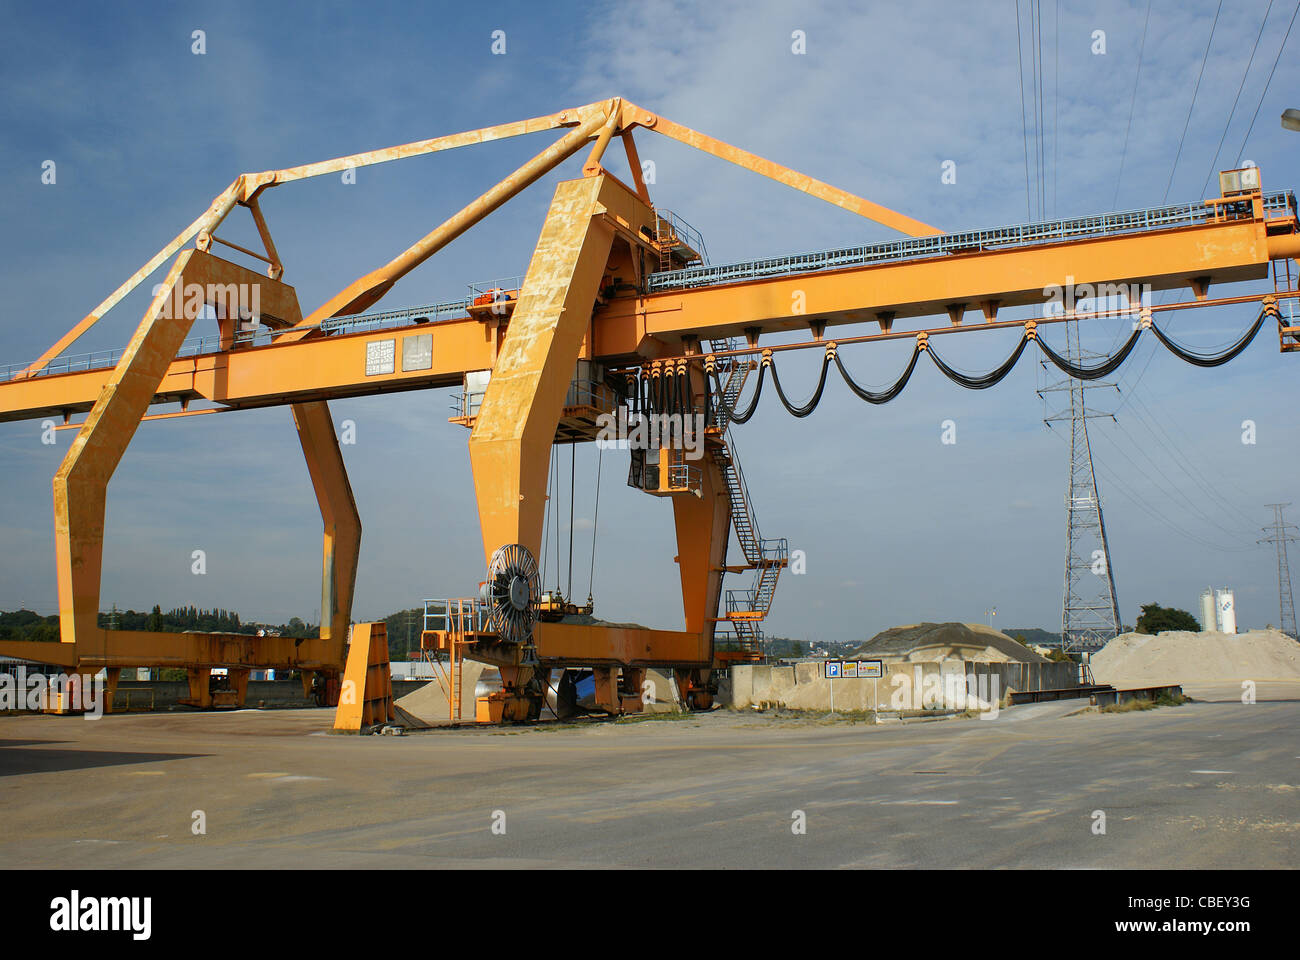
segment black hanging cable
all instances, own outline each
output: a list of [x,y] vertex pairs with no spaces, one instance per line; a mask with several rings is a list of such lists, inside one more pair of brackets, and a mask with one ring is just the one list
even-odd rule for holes
[[975,377],[963,374],[949,366],[934,351],[932,345],[927,344],[927,352],[939,370],[952,381],[968,389],[981,390],[994,386],[1007,376],[1017,363],[1028,342],[1028,335],[1023,335],[1011,356],[1001,365],[990,373]]
[[817,406],[821,398],[825,385],[831,358],[828,352],[823,358],[820,374],[817,385],[812,395],[807,402],[802,405],[796,406],[791,404],[785,394],[781,385],[775,363],[770,361],[773,384],[778,394],[779,399],[788,412],[797,418],[803,418],[809,415]]
[[[836,352],[828,351],[824,357],[817,385],[810,399],[802,405],[792,404],[783,391],[776,367],[770,356],[759,367],[759,377],[753,395],[743,411],[739,411],[727,401],[718,372],[713,374],[717,398],[717,407],[728,414],[731,421],[744,424],[756,413],[767,369],[771,366],[772,378],[782,404],[794,417],[805,418],[817,407],[824,390],[827,370],[833,360],[847,386],[860,399],[875,404],[887,403],[901,393],[914,371],[922,347],[919,343],[915,346],[906,368],[896,382],[884,391],[868,391],[854,381]],[[1254,323],[1234,344],[1219,354],[1205,354],[1186,349],[1169,338],[1154,324],[1150,325],[1159,340],[1172,352],[1187,362],[1204,367],[1215,367],[1229,362],[1245,350],[1259,332],[1266,317],[1278,315],[1276,306],[1270,305],[1263,308]],[[1058,354],[1046,343],[1035,336],[1039,348],[1056,367],[1075,379],[1092,380],[1111,374],[1127,360],[1141,338],[1143,327],[1139,325],[1115,354],[1092,366],[1076,365]],[[967,389],[982,390],[998,384],[1014,369],[1031,338],[1025,333],[1008,359],[988,374],[973,376],[959,372],[944,361],[927,341],[925,349],[938,369],[952,381]]]
[[556,574],[555,589],[558,594],[560,588],[561,564],[560,557],[561,537],[560,533],[559,514],[560,510],[558,498],[560,494],[560,474],[558,456],[558,452],[552,444],[553,457],[552,462],[554,477],[554,487],[556,501],[555,508],[552,512],[554,517],[556,549]]
[[913,352],[903,373],[893,385],[884,391],[874,392],[859,386],[853,379],[844,366],[837,351],[835,357],[835,363],[844,382],[857,397],[872,404],[882,404],[890,401],[899,395],[909,380],[913,372],[920,354],[919,346],[914,346]]
[[1258,333],[1267,317],[1271,315],[1276,316],[1275,307],[1264,307],[1254,323],[1241,337],[1237,342],[1218,355],[1200,354],[1182,347],[1169,338],[1158,326],[1152,323],[1152,329],[1160,341],[1174,354],[1189,363],[1203,367],[1214,367],[1222,365],[1233,359],[1246,349]]
[[596,475],[596,484],[595,505],[593,515],[593,528],[591,558],[591,566],[589,574],[589,598],[593,597],[594,585],[594,572],[597,538],[601,478],[603,459],[603,446],[598,445],[598,459]]
[[1120,350],[1102,363],[1092,366],[1077,365],[1062,357],[1043,341],[1040,333],[1036,338],[1039,348],[1057,368],[1073,378],[1083,380],[1093,380],[1109,375],[1121,366],[1135,347],[1142,333],[1140,324],[1132,333]]
[[572,601],[573,571],[574,529],[574,512],[576,477],[576,443],[571,443],[570,510],[568,576],[568,586],[567,595]]
[[556,454],[554,446],[551,447],[551,462],[548,468],[548,488],[544,506],[544,540],[542,546],[541,569],[541,581],[544,587],[546,580],[552,509],[550,482]]
[[756,411],[761,394],[767,366],[760,364],[759,369],[759,374],[754,393],[748,405],[743,413],[737,411],[727,400],[724,394],[718,377],[715,372],[715,380],[718,384],[718,405],[725,410],[732,422],[743,424],[749,421]]

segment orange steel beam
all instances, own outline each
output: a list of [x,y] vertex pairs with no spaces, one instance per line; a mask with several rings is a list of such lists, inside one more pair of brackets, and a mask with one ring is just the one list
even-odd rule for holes
[[379,300],[398,280],[579,150],[606,121],[600,113],[592,113],[575,129],[547,148],[388,263],[359,278],[303,319],[300,326],[314,328],[309,330],[293,330],[279,339],[293,341],[318,332],[314,327],[324,319],[361,312]]
[[[683,336],[709,337],[756,327],[763,332],[801,329],[818,317],[832,324],[875,321],[879,314],[894,313],[890,331],[868,337],[837,338],[864,341],[952,331],[1001,328],[1006,322],[977,322],[959,327],[906,327],[907,319],[943,315],[949,299],[998,299],[1004,307],[1044,303],[1043,287],[1064,281],[1068,270],[1135,268],[1145,262],[1153,291],[1189,286],[1191,277],[1210,276],[1215,284],[1262,278],[1290,238],[1273,236],[1260,243],[1247,222],[1188,227],[1166,233],[1126,235],[1095,242],[1079,241],[1042,248],[997,251],[758,280],[716,287],[620,298],[597,310],[592,320],[593,358],[602,363],[633,362],[665,354],[663,343],[679,344]],[[236,406],[257,406],[457,385],[465,372],[493,368],[493,328],[482,320],[466,317],[387,330],[327,336],[294,344],[281,343],[176,359],[171,363],[152,401],[160,403],[200,399]],[[113,370],[104,368],[0,383],[0,422],[80,413],[90,409]],[[430,369],[366,375],[366,343],[391,339],[397,357],[407,336],[431,336],[433,358]],[[951,268],[966,279],[964,286],[936,299],[934,282],[923,278]],[[1258,295],[1155,306],[1158,310],[1248,302]],[[793,313],[794,291],[803,291],[808,313]],[[1163,251],[1176,250],[1192,262],[1172,258]],[[1083,272],[1074,274],[1077,283],[1086,282]]]
[[648,205],[652,203],[644,180],[641,162],[633,137],[631,129],[622,131],[621,137],[637,193],[639,198]]
[[235,205],[240,197],[243,181],[242,176],[214,200],[207,211],[162,249],[124,283],[23,371],[17,377],[31,376],[40,371],[94,325],[98,320],[131,292],[141,282],[200,232],[214,230]]
[[632,666],[665,666],[680,665],[707,666],[711,664],[711,649],[709,641],[694,631],[674,631],[543,622],[535,626],[535,637],[541,662],[559,666],[568,663],[601,664]]
[[[307,669],[337,669],[350,606],[361,529],[325,401],[328,397],[446,384],[475,368],[494,371],[470,441],[486,559],[502,543],[520,542],[539,554],[547,458],[575,360],[581,355],[616,364],[663,356],[679,344],[751,328],[762,332],[811,326],[820,340],[828,323],[880,320],[883,329],[900,317],[948,314],[956,320],[967,306],[981,306],[990,328],[1000,307],[1043,302],[1050,284],[1107,283],[1118,277],[1160,288],[1190,284],[1202,298],[1209,284],[1263,278],[1272,256],[1296,256],[1294,238],[1273,238],[1257,201],[1253,217],[1143,234],[957,255],[616,299],[594,310],[606,270],[614,288],[641,280],[646,242],[641,228],[654,220],[630,132],[641,125],[907,234],[933,235],[936,229],[616,99],[543,118],[237,179],[207,212],[13,382],[0,385],[0,418],[13,419],[39,411],[92,410],[56,479],[56,512],[61,479],[75,502],[60,540],[60,593],[65,637],[81,665],[97,651],[101,659],[176,642],[172,634],[113,636],[95,627],[105,483],[152,400],[203,398],[232,405],[291,403],[324,519],[321,640],[309,641],[322,657]],[[204,252],[216,227],[236,204],[248,206],[266,247],[272,278],[282,269],[257,201],[262,191],[282,182],[564,125],[577,128],[390,263],[354,282],[308,317],[281,317],[295,328],[270,347],[231,347],[205,357],[174,359],[188,324],[164,317],[157,298],[115,370],[31,378],[191,237]],[[397,279],[594,137],[599,135],[581,180],[560,183],[498,356],[495,324],[472,319],[373,333],[320,337],[314,321],[363,309],[381,298]],[[711,648],[710,606],[716,611],[728,524],[715,463],[705,462],[705,498],[675,505],[687,632],[655,640],[656,632],[552,631],[540,654],[594,662],[707,665]],[[367,345],[424,335],[435,343],[435,369],[365,375]],[[614,133],[622,135],[633,170],[636,195],[601,170],[599,162]],[[215,258],[185,251],[173,266],[168,285]]]
[[[701,482],[699,496],[679,495],[671,497],[677,548],[675,560],[679,568],[685,628],[688,632],[700,633],[712,657],[715,621],[721,597],[731,526],[731,504],[722,470],[716,458],[717,453],[726,453],[725,445],[707,441],[703,446],[701,459],[693,464],[699,469]],[[701,363],[694,363],[687,368],[691,386],[691,409],[703,410],[711,387]]]
[[580,125],[594,116],[606,117],[614,101],[605,100],[547,115],[419,141],[397,146],[354,154],[330,160],[311,163],[258,175],[259,179],[276,185],[331,173],[473,145],[507,139],[527,134]]
[[606,117],[613,101],[603,101],[553,114],[356,154],[279,170],[242,175],[212,201],[208,209],[153,257],[89,314],[75,325],[18,376],[34,375],[70,346],[147,277],[192,239],[200,236],[200,246],[207,247],[203,237],[216,229],[237,203],[248,204],[273,261],[273,278],[278,279],[278,257],[269,243],[260,212],[252,203],[267,187],[356,168],[554,129],[582,124],[594,115]]
[[80,637],[92,638],[100,632],[97,624],[107,484],[158,387],[169,362],[184,339],[194,318],[169,316],[172,288],[183,281],[190,258],[201,255],[189,250],[176,259],[132,339],[63,460],[53,482],[59,605],[62,642],[75,644]]
[[[1189,286],[1194,278],[1210,276],[1215,284],[1264,279],[1268,274],[1271,252],[1263,221],[1244,220],[1205,224],[1151,233],[1122,235],[1024,248],[980,252],[806,274],[775,277],[617,300],[604,311],[596,336],[596,353],[611,353],[601,335],[636,327],[647,337],[678,339],[684,334],[702,336],[740,335],[747,326],[767,332],[804,329],[812,319],[837,324],[878,320],[878,314],[891,313],[894,319],[942,315],[951,304],[996,300],[1004,307],[1042,304],[1049,299],[1045,289],[1054,284],[1148,283],[1155,290]],[[794,313],[794,303],[802,303],[806,312]]]
[[335,670],[341,665],[340,652],[331,642],[316,638],[260,637],[249,635],[96,630],[79,636],[77,643],[55,643],[32,641],[0,641],[0,655],[64,667],[86,667],[179,666],[203,667],[240,666],[263,669]]
[[323,526],[322,583],[320,637],[341,658],[348,634],[361,536],[361,523],[327,404],[322,401],[292,405],[293,416],[322,517]]
[[941,235],[941,230],[734,146],[652,113],[628,102],[623,103],[623,128],[628,129],[638,125],[742,167],[910,236]]
[[565,395],[569,387],[616,230],[604,218],[608,206],[618,203],[621,190],[603,175],[559,183],[536,247],[469,441],[469,452],[477,495],[486,564],[499,546],[519,542],[540,558],[549,456]]

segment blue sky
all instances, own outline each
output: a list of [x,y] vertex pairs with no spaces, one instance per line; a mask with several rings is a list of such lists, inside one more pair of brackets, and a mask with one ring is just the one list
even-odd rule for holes
[[[0,362],[31,360],[187,224],[240,172],[270,169],[546,113],[616,95],[950,231],[1026,220],[1025,162],[1013,0],[995,3],[513,4],[0,4],[8,28],[0,39],[0,284]],[[772,399],[735,435],[766,536],[785,536],[808,556],[808,574],[782,578],[768,632],[810,639],[857,640],[900,622],[982,619],[996,605],[999,626],[1059,626],[1067,444],[1042,424],[1038,365],[1030,353],[997,389],[967,393],[924,364],[901,399],[882,407],[863,406],[836,383],[810,419],[794,421]],[[1090,402],[1119,416],[1092,427],[1123,618],[1152,600],[1193,610],[1205,585],[1236,587],[1240,622],[1259,627],[1278,618],[1274,555],[1254,543],[1270,502],[1289,500],[1299,458],[1290,416],[1291,367],[1267,329],[1245,355],[1223,369],[1202,371],[1144,344],[1117,376],[1122,392],[1097,392]],[[103,604],[223,606],[262,620],[318,619],[320,523],[287,408],[142,425],[109,490]],[[1134,97],[1146,2],[1061,3],[1058,49],[1051,2],[1043,4],[1046,213],[1065,216],[1158,204],[1165,194],[1217,3],[1155,0]],[[482,573],[464,429],[446,423],[451,390],[335,402],[334,418],[357,421],[357,445],[344,448],[365,529],[355,616],[374,617],[432,596],[468,594]],[[263,205],[292,283],[307,310],[396,253],[545,145],[544,135],[361,170],[353,186],[330,176],[273,190]],[[1300,79],[1291,40],[1245,139],[1294,5],[1275,1],[1216,165],[1212,162],[1268,3],[1224,3],[1168,200],[1198,199],[1210,171],[1253,160],[1269,190],[1295,188],[1294,138],[1277,124]],[[715,263],[889,238],[888,230],[661,138],[638,134],[642,158],[656,161],[655,199],[702,230]],[[625,454],[606,454],[595,589],[599,615],[669,628],[681,626],[668,505],[625,488]],[[72,436],[45,447],[36,422],[0,425],[0,608],[55,608],[50,479]],[[575,159],[398,284],[383,305],[421,304],[463,295],[466,282],[522,273],[557,179],[577,174]],[[1231,340],[1254,316],[1238,310],[1181,314],[1172,327],[1184,341],[1205,348]],[[587,592],[594,448],[578,450],[575,594]],[[988,370],[1006,356],[1015,338],[974,334],[945,342],[945,358],[966,370]],[[70,352],[124,345],[145,307],[140,294],[125,301]],[[892,381],[906,354],[893,345],[845,350],[845,362],[867,383]],[[811,356],[781,367],[792,395],[803,396],[814,373]],[[1085,345],[1106,351],[1123,330],[1103,321],[1085,330]],[[207,576],[190,574],[191,550],[208,552]],[[957,420],[958,444],[940,444],[940,422]],[[1242,420],[1257,422],[1258,443],[1240,443]],[[507,54],[491,54],[491,32],[506,31]],[[230,239],[252,238],[241,217],[231,217]],[[41,184],[42,162],[57,162],[57,184]],[[941,184],[943,161],[956,162],[957,184]],[[792,31],[805,31],[807,53],[791,53]],[[190,52],[196,29],[205,30],[207,54]],[[1092,53],[1095,30],[1106,31],[1106,55]]]

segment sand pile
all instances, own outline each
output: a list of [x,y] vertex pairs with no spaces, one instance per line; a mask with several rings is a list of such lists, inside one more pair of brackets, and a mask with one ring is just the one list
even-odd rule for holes
[[847,659],[877,658],[886,660],[914,662],[934,662],[953,659],[975,662],[1003,662],[1044,663],[1048,660],[1010,637],[986,625],[950,622],[941,624],[925,623],[891,628],[880,633],[848,655]]
[[1123,688],[1173,683],[1252,680],[1300,680],[1300,643],[1277,630],[1255,630],[1235,635],[1213,632],[1205,633],[1170,631],[1153,636],[1134,633],[1119,635],[1091,658],[1092,673],[1097,681]]
[[[449,718],[448,701],[444,686],[447,681],[444,677],[442,681],[434,680],[395,701],[396,705],[415,717],[427,723],[447,723]],[[480,676],[487,667],[481,662],[463,660],[461,700],[463,720],[472,721],[475,715],[475,688]]]

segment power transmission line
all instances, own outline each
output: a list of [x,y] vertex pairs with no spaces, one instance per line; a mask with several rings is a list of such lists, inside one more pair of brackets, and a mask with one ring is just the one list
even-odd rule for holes
[[1219,17],[1221,12],[1223,0],[1219,0],[1209,37],[1198,74],[1187,116],[1167,185],[1162,199],[1162,203],[1167,201],[1175,173],[1177,168],[1196,101]]
[[1054,98],[1052,184],[1052,216],[1056,217],[1058,213],[1057,199],[1059,180],[1059,0],[1054,3]]
[[1136,95],[1139,84],[1150,12],[1151,2],[1148,0],[1140,46],[1138,62],[1125,137],[1121,157],[1121,161],[1112,204],[1112,210],[1116,207],[1118,199],[1118,193],[1121,187],[1132,121],[1136,100]]
[[1300,12],[1300,0],[1298,0],[1297,5],[1279,48],[1277,55],[1270,71],[1252,119],[1237,155],[1234,165],[1240,167],[1241,159],[1257,118],[1264,99],[1266,95],[1297,16]]
[[[1134,490],[1115,472],[1102,463],[1097,465],[1096,470],[1106,478],[1108,486],[1116,490],[1129,500],[1150,518],[1160,523],[1179,535],[1203,547],[1221,552],[1242,552],[1248,548],[1231,548],[1208,540],[1187,530],[1175,522]],[[1052,435],[1063,442],[1068,442],[1065,437],[1051,429]]]
[[1026,117],[1023,68],[1022,35],[1020,11],[1020,0],[1016,0],[1016,21],[1018,64],[1018,75],[1020,91],[1020,101],[1022,117],[1022,135],[1024,150],[1025,182],[1026,189],[1027,219],[1032,221],[1031,195],[1029,165],[1027,121]]
[[1200,192],[1203,196],[1215,171],[1219,154],[1231,123],[1243,89],[1250,70],[1274,0],[1270,0],[1262,21],[1245,70],[1221,137],[1211,162],[1210,168]]

